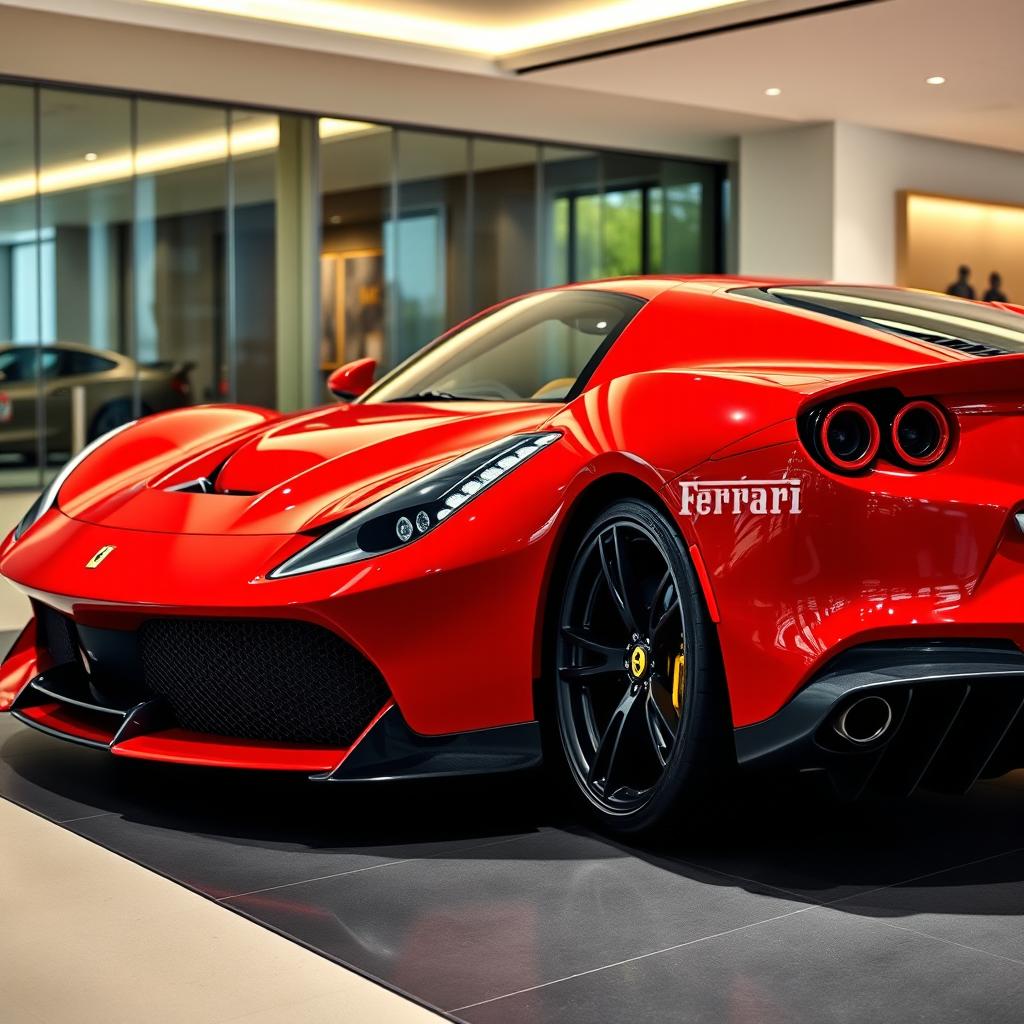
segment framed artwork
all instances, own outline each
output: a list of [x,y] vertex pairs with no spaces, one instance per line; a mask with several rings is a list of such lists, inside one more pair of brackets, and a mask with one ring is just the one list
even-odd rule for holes
[[376,358],[380,364],[384,362],[384,270],[383,249],[366,249],[347,252],[326,253],[321,258],[321,364],[323,369],[331,369],[346,362],[365,357]]

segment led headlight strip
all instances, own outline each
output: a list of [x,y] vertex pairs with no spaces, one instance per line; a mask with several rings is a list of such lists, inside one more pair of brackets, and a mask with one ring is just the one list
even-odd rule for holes
[[347,564],[399,549],[434,529],[465,504],[560,437],[559,431],[513,435],[474,451],[428,473],[335,527],[270,572],[268,578],[281,578]]
[[137,421],[133,420],[102,435],[88,445],[84,449],[65,464],[58,474],[33,503],[14,529],[14,539],[18,540],[33,525],[56,503],[59,492],[64,483],[75,469],[98,448],[112,437],[134,425]]

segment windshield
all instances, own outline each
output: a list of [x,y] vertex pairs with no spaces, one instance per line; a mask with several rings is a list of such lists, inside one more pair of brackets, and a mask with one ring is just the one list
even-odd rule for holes
[[735,289],[736,293],[757,298],[768,299],[814,312],[826,314],[878,330],[926,341],[977,356],[987,356],[1024,352],[1024,316],[992,305],[921,291],[851,286],[815,285]]
[[510,303],[474,321],[407,360],[366,393],[362,401],[372,403],[405,400],[566,401],[578,384],[581,388],[613,340],[644,304],[641,299],[621,294],[580,289],[536,294]]

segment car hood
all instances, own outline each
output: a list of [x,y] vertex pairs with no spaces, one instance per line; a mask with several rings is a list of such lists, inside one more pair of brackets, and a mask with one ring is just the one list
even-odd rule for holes
[[[221,533],[284,534],[316,530],[361,509],[434,467],[507,435],[537,429],[560,408],[538,403],[454,403],[342,405],[278,420],[149,471],[145,477],[111,490],[93,489],[60,508],[72,518],[110,527],[174,533],[217,534]],[[203,493],[176,489],[206,475],[215,475],[215,492]]]

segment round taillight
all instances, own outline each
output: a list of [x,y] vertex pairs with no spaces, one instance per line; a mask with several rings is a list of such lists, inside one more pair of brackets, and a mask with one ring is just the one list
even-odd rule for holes
[[851,402],[844,402],[833,407],[820,422],[818,438],[822,453],[835,467],[848,471],[860,470],[868,465],[877,454],[880,442],[880,431],[874,415],[862,404]]
[[901,460],[913,467],[927,467],[935,464],[943,458],[949,449],[951,436],[949,424],[942,410],[932,402],[923,399],[906,403],[895,415],[892,426],[892,442],[894,450]]

